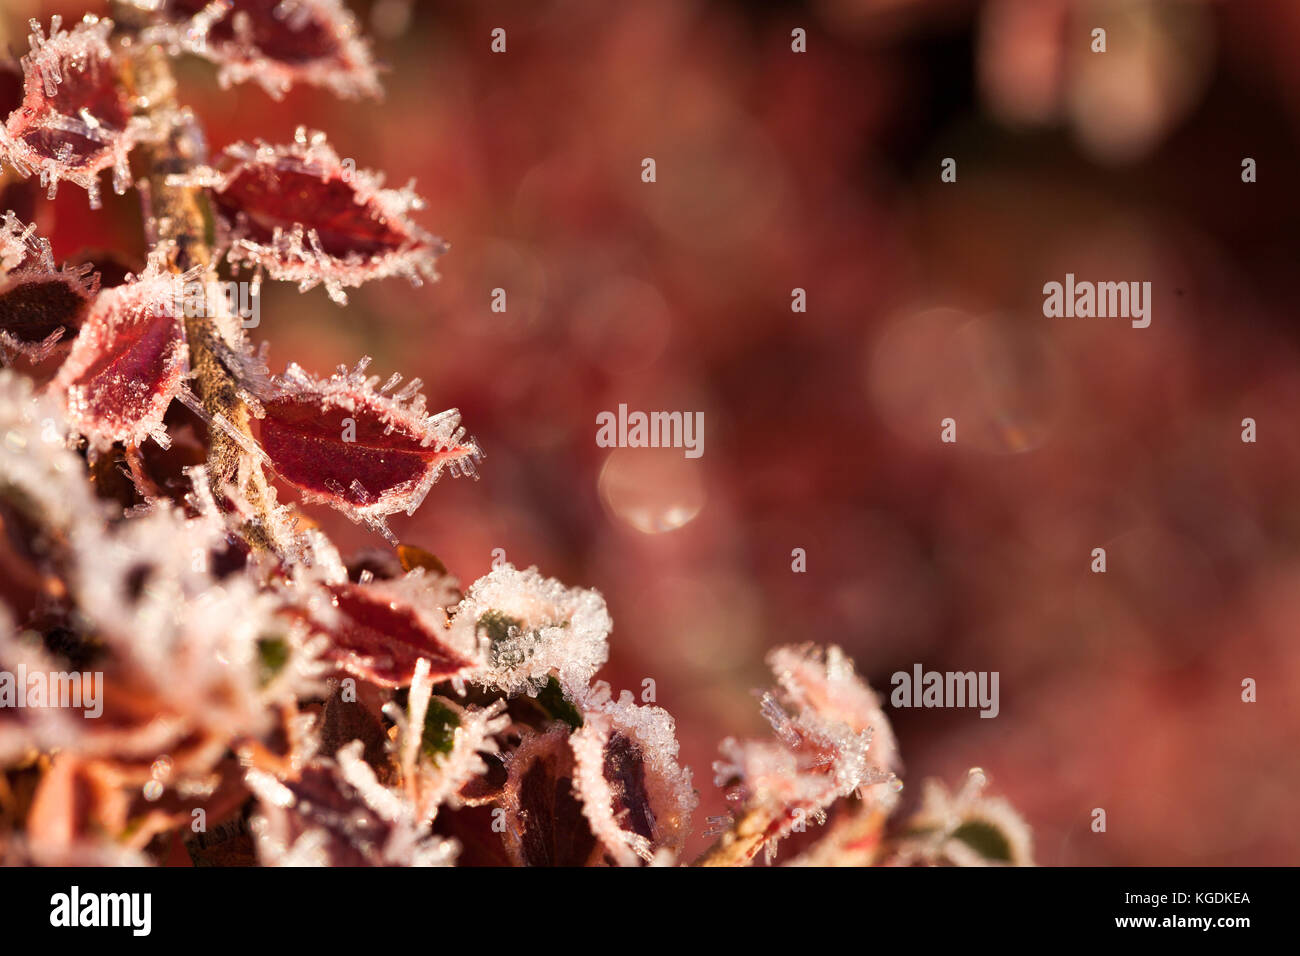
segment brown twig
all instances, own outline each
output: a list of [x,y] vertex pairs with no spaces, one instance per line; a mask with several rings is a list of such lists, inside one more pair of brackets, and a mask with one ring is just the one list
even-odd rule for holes
[[[138,113],[153,123],[155,135],[141,150],[148,174],[143,204],[147,230],[151,224],[156,240],[173,244],[168,266],[179,275],[198,265],[209,275],[214,269],[213,252],[208,240],[209,210],[201,188],[176,184],[172,177],[186,173],[206,161],[203,142],[189,113],[179,108],[175,80],[166,53],[156,44],[141,44],[137,33],[149,23],[148,14],[120,0],[114,0],[113,11],[119,34],[129,42],[123,57],[122,78]],[[221,358],[224,349],[220,331],[206,314],[186,314],[184,320],[194,386],[209,418],[224,421],[252,442],[249,409],[241,398],[237,383]],[[208,478],[215,500],[223,502],[227,485],[238,486],[254,514],[242,529],[245,537],[256,549],[277,550],[269,514],[274,497],[258,462],[249,459],[237,441],[219,427],[209,427]]]
[[776,823],[771,808],[761,805],[746,807],[735,817],[730,828],[720,836],[716,843],[691,865],[710,867],[733,866],[745,866],[750,863],[766,843]]
[[[821,866],[871,866],[878,857],[881,837],[887,813],[879,808],[856,803],[843,809],[818,841],[800,857],[801,861]],[[784,824],[788,823],[787,811],[763,804],[745,806],[735,817],[729,829],[721,835],[715,844],[694,861],[693,866],[746,866],[756,857],[772,836],[782,831]]]

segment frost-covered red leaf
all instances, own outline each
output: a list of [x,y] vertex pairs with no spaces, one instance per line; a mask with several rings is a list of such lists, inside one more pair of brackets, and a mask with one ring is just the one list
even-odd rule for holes
[[307,500],[332,505],[355,519],[383,529],[383,517],[401,511],[413,513],[444,470],[474,475],[474,463],[482,454],[473,439],[467,438],[455,408],[435,415],[426,414],[423,396],[417,394],[420,383],[416,378],[400,391],[393,392],[401,377],[395,374],[381,389],[376,387],[380,379],[366,376],[367,359],[350,372],[343,368],[327,380],[317,380],[295,365],[261,388],[258,428],[262,448],[278,475],[302,490]]
[[62,342],[67,342],[77,335],[91,300],[98,291],[98,280],[89,266],[56,268],[48,240],[35,237],[35,226],[25,226],[12,212],[8,212],[0,224],[0,358],[7,362],[19,355],[33,361],[40,361]]
[[307,606],[306,613],[313,629],[329,639],[324,656],[343,669],[386,688],[409,685],[421,661],[435,680],[459,679],[477,666],[475,644],[462,641],[447,629],[444,608],[452,599],[453,592],[448,581],[433,579],[420,570],[395,580],[362,584],[342,583],[325,585],[325,598],[318,607]]
[[376,69],[368,46],[360,36],[355,18],[339,0],[164,0],[163,17],[181,29],[165,37],[171,42],[220,65],[219,82],[224,86],[255,79],[273,98],[281,98],[296,82],[323,87],[344,98],[378,97],[381,92]]
[[673,718],[662,708],[636,705],[629,691],[615,702],[606,683],[598,682],[578,700],[584,723],[569,738],[575,761],[575,788],[591,828],[613,861],[621,865],[634,865],[639,859],[649,863],[663,852],[670,857],[681,851],[697,801],[691,782],[691,773],[677,764],[678,745]]
[[402,276],[419,285],[423,278],[436,279],[434,261],[445,249],[444,243],[421,229],[408,215],[424,204],[409,185],[402,190],[384,189],[382,175],[354,168],[354,162],[342,160],[321,134],[299,129],[291,146],[240,143],[225,149],[228,169],[199,173],[194,180],[211,186],[215,206],[229,230],[228,260],[264,270],[273,278],[297,283],[304,291],[322,283],[336,302],[346,303],[345,289],[375,279]]
[[79,336],[52,385],[52,391],[63,399],[71,425],[95,446],[103,449],[118,441],[137,446],[150,436],[165,447],[169,442],[161,421],[185,374],[187,359],[184,330],[176,292],[185,279],[164,272],[157,258],[137,281],[100,292],[88,311]]
[[130,101],[117,81],[113,54],[109,44],[112,22],[88,15],[71,30],[62,30],[61,17],[53,17],[48,38],[39,23],[31,21],[30,51],[21,61],[24,79],[22,104],[10,113],[0,133],[0,156],[25,177],[36,171],[52,197],[60,181],[70,181],[87,190],[92,207],[100,206],[98,175],[111,168],[115,192],[123,193],[129,182],[128,155],[144,134],[148,125],[132,118]]

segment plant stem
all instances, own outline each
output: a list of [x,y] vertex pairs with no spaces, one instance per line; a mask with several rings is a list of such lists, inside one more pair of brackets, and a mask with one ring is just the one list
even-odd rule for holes
[[[121,0],[114,0],[113,11],[120,35],[134,41],[123,56],[122,79],[133,100],[137,114],[146,117],[155,127],[154,141],[140,147],[147,167],[148,190],[144,204],[147,230],[151,222],[156,241],[172,244],[168,265],[178,275],[196,266],[204,268],[205,282],[214,269],[214,253],[208,241],[207,201],[200,187],[175,185],[168,177],[188,172],[207,161],[203,139],[195,130],[192,116],[178,106],[175,81],[167,54],[156,44],[140,44],[137,32],[149,23],[149,14]],[[208,480],[215,500],[220,504],[228,497],[224,489],[231,484],[239,487],[253,514],[241,530],[250,545],[259,550],[277,550],[269,514],[274,498],[260,467],[225,430],[209,424]],[[186,314],[184,322],[195,389],[210,419],[219,417],[252,442],[249,410],[239,394],[238,384],[221,359],[224,344],[215,323],[204,314]]]
[[[801,859],[820,866],[870,866],[879,857],[880,839],[887,814],[881,810],[856,803],[844,809],[818,841],[802,855]],[[746,866],[754,859],[773,833],[779,832],[786,819],[786,810],[765,805],[749,805],[737,814],[729,830],[722,834],[715,844],[694,861],[693,866]]]
[[770,808],[763,806],[752,806],[743,809],[734,819],[730,829],[723,833],[712,847],[694,861],[693,866],[715,867],[748,865],[764,845],[774,822]]

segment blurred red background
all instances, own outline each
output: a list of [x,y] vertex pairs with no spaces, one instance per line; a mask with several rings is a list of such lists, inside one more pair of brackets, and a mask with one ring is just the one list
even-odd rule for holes
[[[704,817],[725,809],[709,768],[721,736],[766,734],[751,688],[766,685],[765,648],[805,640],[841,643],[879,691],[896,670],[999,670],[1002,712],[991,721],[970,710],[892,710],[911,801],[927,775],[955,782],[977,764],[1029,819],[1040,864],[1283,864],[1299,860],[1300,514],[1300,374],[1295,307],[1300,6],[1292,2],[822,0],[751,5],[670,0],[352,3],[388,68],[383,104],[344,103],[305,88],[276,103],[254,86],[219,92],[208,64],[184,64],[183,94],[205,120],[213,149],[253,136],[287,142],[297,125],[326,130],[340,153],[402,185],[412,176],[429,204],[420,221],[452,244],[437,285],[381,284],[353,292],[348,309],[288,286],[267,286],[255,340],[270,341],[272,368],[294,361],[319,374],[371,354],[374,373],[423,377],[431,408],[458,406],[486,452],[481,481],[444,481],[414,516],[392,522],[399,538],[434,550],[464,582],[488,571],[496,548],[512,563],[604,592],[616,624],[606,677],[618,692],[653,677],[702,795],[691,850],[704,847]],[[704,411],[704,456],[597,448],[595,416],[618,407]],[[1153,323],[1043,317],[1042,286],[1069,271],[1083,279],[1152,281]],[[54,207],[53,240],[61,258],[95,245],[144,254],[137,208],[117,196],[91,214],[81,191],[65,186]],[[81,15],[86,5],[6,0],[0,39],[22,52],[28,16]],[[346,551],[384,545],[381,539],[319,508],[312,512]],[[939,443],[939,421],[957,419],[958,443]],[[1108,550],[1107,574],[1089,572],[1094,547]],[[942,158],[957,159],[958,182],[940,183]],[[1092,28],[1107,29],[1107,53],[1090,52]],[[1258,183],[1241,182],[1242,158],[1258,161]],[[489,52],[494,27],[507,30],[507,53]],[[1258,703],[1240,701],[1245,677],[1259,681]],[[1257,420],[1258,443],[1241,442],[1242,418]],[[656,159],[657,183],[641,182],[642,158]],[[807,313],[790,311],[793,288],[807,290]],[[792,548],[807,550],[807,573],[791,571]],[[793,28],[807,30],[807,53],[791,52]],[[1089,830],[1095,807],[1107,810],[1107,833]],[[494,288],[506,289],[507,312],[490,311]]]

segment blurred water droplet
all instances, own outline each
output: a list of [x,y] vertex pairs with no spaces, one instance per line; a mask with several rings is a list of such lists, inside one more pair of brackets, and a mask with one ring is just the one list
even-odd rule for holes
[[699,462],[685,459],[681,449],[615,449],[605,461],[597,481],[600,498],[612,515],[644,534],[659,534],[679,529],[692,521],[704,507],[706,496]]

